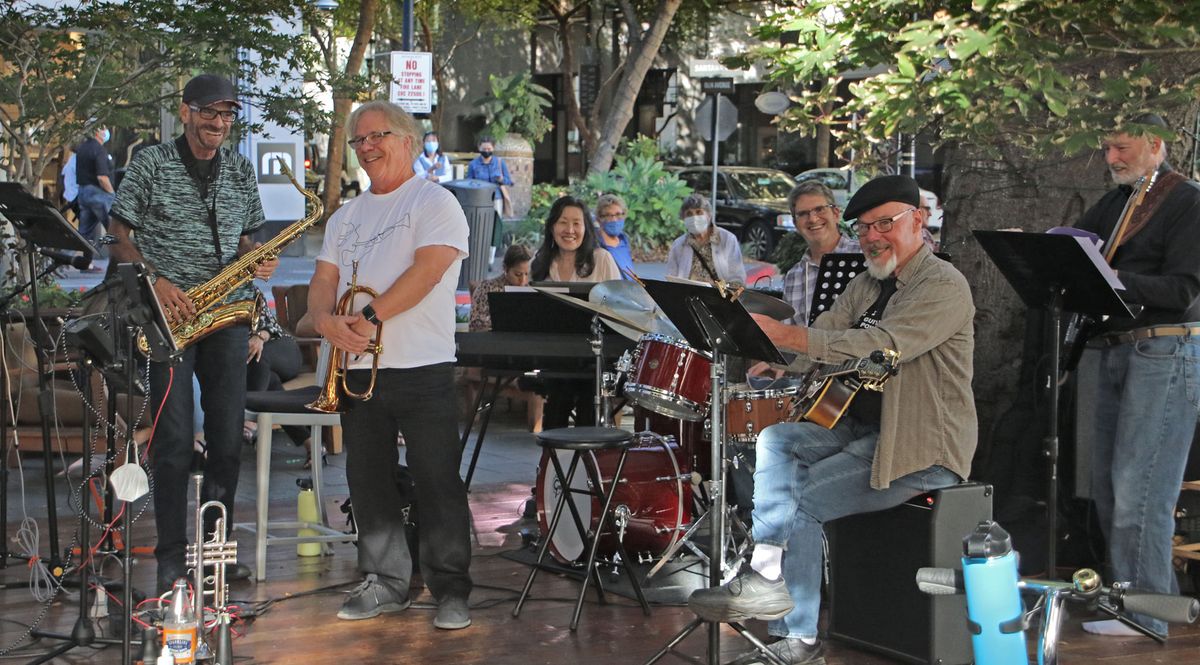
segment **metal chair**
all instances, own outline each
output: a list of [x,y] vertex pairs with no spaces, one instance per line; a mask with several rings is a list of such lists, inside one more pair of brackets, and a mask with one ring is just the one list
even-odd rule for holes
[[[340,425],[340,415],[319,413],[308,410],[305,405],[316,399],[321,387],[312,386],[292,390],[251,392],[247,394],[245,418],[257,422],[256,464],[257,496],[257,514],[255,523],[242,522],[233,524],[235,529],[255,534],[255,580],[265,580],[267,546],[311,542],[326,543],[357,540],[357,535],[339,531],[329,526],[323,499],[322,469],[323,465],[322,426],[334,427]],[[316,523],[293,520],[268,521],[272,429],[275,424],[307,426],[311,428],[310,466],[316,502],[319,508],[320,522]],[[325,364],[331,361],[330,345],[323,341],[319,355],[317,376],[323,376]],[[296,535],[298,529],[313,530],[317,535]],[[270,530],[289,530],[290,535],[275,535]]]

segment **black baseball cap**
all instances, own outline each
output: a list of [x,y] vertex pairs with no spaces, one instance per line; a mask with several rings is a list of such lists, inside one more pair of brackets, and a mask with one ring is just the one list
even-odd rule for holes
[[183,103],[200,107],[205,107],[220,102],[229,102],[240,108],[233,85],[227,78],[213,74],[201,74],[191,79],[185,86],[183,92]]

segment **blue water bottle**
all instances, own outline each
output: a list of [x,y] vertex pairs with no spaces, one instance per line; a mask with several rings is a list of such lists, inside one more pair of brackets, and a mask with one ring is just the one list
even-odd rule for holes
[[976,665],[1009,665],[1028,662],[1024,632],[1024,610],[1018,587],[1018,555],[1012,548],[1010,535],[994,521],[982,521],[964,541],[964,555],[962,559],[963,579],[966,592],[968,616]]

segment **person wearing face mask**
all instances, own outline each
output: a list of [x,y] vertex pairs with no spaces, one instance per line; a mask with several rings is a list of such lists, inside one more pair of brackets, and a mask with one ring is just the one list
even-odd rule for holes
[[416,177],[425,178],[433,182],[444,182],[452,179],[451,163],[449,158],[441,150],[437,133],[432,131],[424,133],[423,140],[423,149],[420,155],[414,160],[413,167]]
[[686,232],[674,241],[670,247],[667,262],[667,272],[669,276],[705,282],[721,281],[731,285],[745,285],[746,273],[739,244],[734,234],[717,226],[713,221],[713,211],[708,199],[699,193],[692,193],[681,204],[680,217],[686,228]]
[[[485,137],[480,140],[478,148],[480,154],[468,164],[466,178],[481,180],[498,185],[497,191],[493,198],[498,207],[497,213],[503,212],[504,216],[511,216],[511,202],[507,188],[513,185],[506,162],[500,157],[494,154],[494,140],[489,137]],[[499,209],[499,205],[503,205],[503,210]]]
[[[105,127],[98,125],[93,128],[91,133],[77,149],[75,165],[75,176],[78,189],[79,233],[96,247],[100,236],[107,232],[106,222],[113,203],[115,189],[112,183],[113,170],[111,158],[103,144],[107,143],[111,136],[110,131]],[[89,267],[85,272],[100,272],[99,268]]]
[[[570,196],[563,196],[554,203],[546,221],[542,244],[531,262],[531,277],[532,281],[579,282],[600,282],[620,279],[621,275],[615,261],[608,252],[599,247],[588,207],[580,200]],[[543,428],[548,429],[568,426],[572,419],[576,426],[595,425],[595,417],[593,401],[594,391],[593,379],[549,379],[545,380],[546,400],[543,418]]]
[[613,194],[604,194],[599,197],[596,207],[596,214],[598,225],[600,246],[610,253],[625,279],[632,279],[633,272],[633,262],[630,245],[627,237],[624,232],[627,208],[624,201],[620,196]]

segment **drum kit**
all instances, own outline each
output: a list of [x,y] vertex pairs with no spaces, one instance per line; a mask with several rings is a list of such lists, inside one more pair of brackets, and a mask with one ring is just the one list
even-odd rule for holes
[[[713,355],[688,344],[639,283],[630,281],[601,282],[591,289],[587,301],[539,288],[546,294],[589,311],[619,333],[639,343],[617,361],[614,372],[602,372],[597,355],[597,423],[609,424],[609,401],[621,396],[634,406],[635,444],[630,450],[621,482],[614,496],[616,515],[613,532],[602,534],[598,550],[609,559],[618,552],[617,543],[622,541],[627,552],[643,563],[658,560],[647,576],[654,575],[685,546],[706,562],[708,557],[691,539],[707,516],[709,493],[706,489],[713,452],[709,416],[714,404],[723,406],[725,435],[721,447],[726,464],[737,467],[742,463],[734,448],[752,446],[758,433],[769,426],[789,419],[799,388],[752,390],[746,383],[729,386],[715,403],[712,397]],[[560,494],[546,451],[540,464],[535,489],[539,527],[546,533]],[[550,546],[550,553],[562,564],[580,566],[586,555],[580,535],[571,529],[558,529]],[[788,304],[768,294],[747,290],[739,297],[746,310],[784,320],[795,312]],[[603,483],[611,480],[619,451],[598,451],[588,458]],[[586,496],[572,493],[568,499],[574,502],[584,525],[598,523],[600,506]],[[734,518],[732,528],[744,537],[747,529]],[[587,483],[584,474],[578,474],[576,483]],[[735,535],[727,544],[736,551]]]

